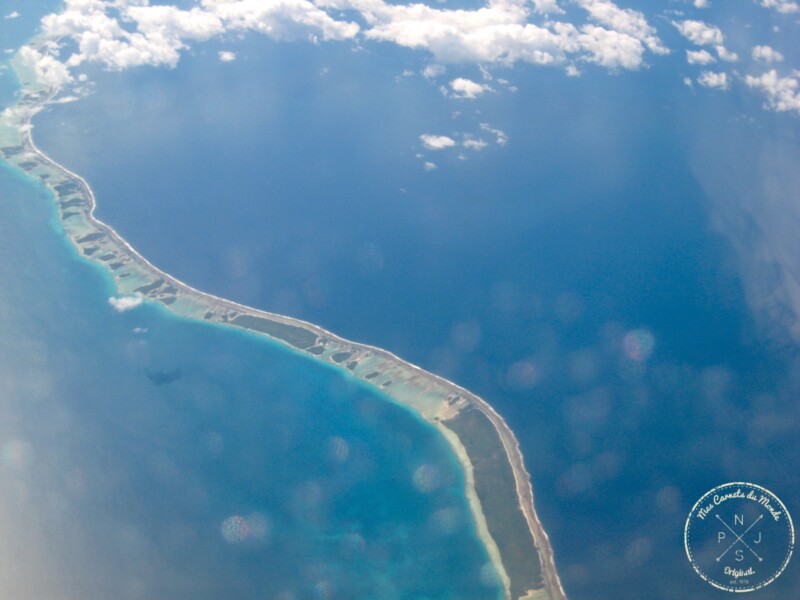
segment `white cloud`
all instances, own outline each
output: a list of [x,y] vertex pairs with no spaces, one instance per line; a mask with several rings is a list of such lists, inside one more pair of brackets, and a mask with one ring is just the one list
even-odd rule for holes
[[753,47],[752,56],[754,60],[770,63],[779,62],[783,61],[784,57],[780,52],[766,45],[761,45]]
[[694,0],[694,6],[701,9],[703,8],[707,8],[711,5],[710,4],[708,0]]
[[701,50],[695,51],[687,50],[687,62],[690,64],[697,64],[706,65],[715,62],[716,60],[710,53],[705,50]]
[[563,14],[564,10],[560,8],[556,0],[532,0],[534,7],[534,12],[541,14]]
[[477,151],[482,150],[488,146],[487,142],[481,139],[475,139],[469,138],[471,139],[466,139],[463,143],[463,147]]
[[630,9],[622,9],[609,0],[574,0],[588,12],[592,19],[601,24],[610,27],[612,31],[629,36],[644,43],[651,51],[657,54],[668,54],[669,52],[662,44],[653,27],[649,25],[645,17],[641,12]]
[[734,52],[728,51],[723,45],[717,45],[715,49],[720,59],[727,62],[735,62],[739,59],[738,55]]
[[448,63],[502,62],[509,63],[524,61],[539,64],[547,64],[553,62],[563,55],[564,38],[570,36],[525,22],[527,15],[523,7],[507,3],[497,3],[473,11],[436,9],[421,4],[401,5],[388,5],[377,0],[370,2],[369,11],[361,11],[371,26],[365,34],[368,39],[393,42],[401,46],[430,51],[439,62]]
[[286,40],[300,39],[309,35],[320,36],[325,40],[341,40],[354,38],[359,32],[359,26],[354,23],[336,20],[323,10],[324,3],[315,4],[307,0],[283,0],[268,2],[261,0],[202,0],[201,4],[224,22],[227,29],[253,30],[263,33],[275,39]]
[[218,56],[219,60],[223,62],[233,62],[236,58],[236,54],[231,51],[219,51]]
[[[256,31],[278,40],[345,40],[357,38],[386,42],[430,52],[438,63],[512,64],[519,61],[541,65],[589,62],[614,70],[641,68],[646,50],[659,54],[668,53],[642,12],[618,7],[612,0],[571,0],[585,10],[588,22],[578,23],[551,20],[554,15],[564,14],[557,0],[522,0],[490,0],[487,5],[472,10],[435,8],[420,3],[390,4],[383,0],[201,0],[189,9],[164,4],[152,5],[146,0],[65,0],[60,12],[48,15],[42,21],[43,32],[52,39],[64,40],[62,61],[70,68],[92,61],[114,71],[142,65],[175,67],[189,44],[236,31]],[[424,73],[430,79],[443,73],[437,66],[431,65]],[[365,27],[346,19],[354,13],[359,15]],[[530,22],[534,14],[546,15],[540,25]],[[71,37],[74,47],[65,41]]]
[[761,5],[767,8],[772,8],[781,13],[787,14],[800,12],[800,4],[793,0],[760,0]]
[[152,6],[130,6],[125,12],[126,17],[136,23],[138,29],[147,39],[156,40],[160,38],[182,40],[208,40],[224,31],[223,23],[218,15],[196,7],[187,11],[171,6]]
[[70,95],[68,96],[63,96],[56,99],[51,102],[54,104],[65,104],[69,103],[74,102],[80,99],[80,96]]
[[640,41],[628,35],[591,25],[585,25],[578,37],[580,44],[590,55],[584,59],[586,60],[611,69],[623,68],[633,70],[638,69],[642,63],[643,48]]
[[436,164],[432,162],[428,161],[426,161],[423,166],[423,167],[426,171],[430,171],[434,170],[438,168]]
[[434,79],[444,74],[446,70],[444,66],[437,64],[430,64],[423,69],[422,74],[426,79]]
[[[62,12],[45,16],[42,20],[42,29],[51,38],[73,37],[79,49],[67,58],[66,65],[76,66],[86,62],[97,62],[110,69],[117,70],[146,64],[175,66],[179,59],[179,51],[185,47],[177,34],[171,35],[166,26],[159,28],[154,24],[152,18],[140,13],[143,25],[148,30],[147,34],[137,31],[128,32],[117,19],[106,14],[108,6],[96,0],[66,0]],[[173,16],[173,21],[179,19],[167,11],[160,10],[159,14],[164,17]],[[167,9],[172,7],[134,7],[132,8]],[[127,16],[128,21],[134,20],[131,16]]]
[[38,81],[48,86],[55,87],[59,87],[72,81],[72,78],[66,66],[50,55],[41,52],[29,46],[23,46],[19,52],[19,56],[23,63],[33,67]]
[[420,136],[420,140],[427,149],[432,150],[440,150],[452,147],[456,145],[456,141],[447,136],[441,135],[424,134]]
[[283,0],[265,3],[257,0],[202,0],[202,6],[184,10],[172,6],[160,5],[152,6],[141,0],[123,0],[107,3],[96,0],[66,0],[61,12],[48,15],[41,20],[44,33],[53,39],[72,37],[77,45],[77,51],[66,58],[66,65],[76,66],[86,62],[97,62],[112,70],[119,70],[142,65],[175,67],[188,41],[204,41],[227,31],[251,29],[280,40],[319,37],[326,40],[352,38],[359,32],[358,24],[336,20],[308,0]]
[[7,127],[22,132],[27,129],[21,125],[30,114],[30,108],[27,106],[17,104],[12,107],[5,108],[0,114],[0,127]]
[[464,78],[456,78],[450,82],[450,87],[452,91],[451,97],[465,99],[475,99],[482,95],[488,91],[493,91],[489,85],[477,83],[471,80]]
[[494,0],[475,10],[457,10],[433,8],[422,4],[388,4],[380,0],[317,0],[324,6],[341,10],[359,10],[369,26],[364,34],[367,39],[392,42],[404,47],[430,51],[438,63],[493,63],[510,64],[521,62],[543,65],[564,63],[568,55],[611,68],[640,68],[645,50],[642,40],[650,47],[663,51],[641,14],[635,11],[622,10],[608,0],[580,0],[595,23],[602,23],[604,27],[589,23],[577,26],[567,22],[546,20],[542,25],[529,22],[530,10],[522,0]]
[[698,83],[705,87],[716,89],[725,90],[729,89],[729,81],[726,73],[718,72],[704,71],[698,78]]
[[777,71],[773,69],[757,77],[747,76],[744,81],[751,88],[761,90],[767,97],[767,107],[778,112],[793,111],[800,113],[800,82],[796,76],[790,77],[779,77]]
[[114,296],[108,298],[108,302],[116,312],[120,313],[135,309],[143,303],[143,298],[140,294],[131,296],[113,297]]
[[11,11],[13,12],[7,14],[2,18],[9,20],[18,18],[21,14],[17,11]]
[[487,132],[495,135],[496,143],[501,146],[505,146],[508,142],[508,138],[507,134],[503,131],[499,129],[491,127],[488,123],[481,123],[480,126],[481,129]]
[[718,46],[723,44],[723,36],[721,31],[716,27],[697,20],[686,20],[679,22],[673,22],[673,24],[685,38],[697,45],[713,45]]

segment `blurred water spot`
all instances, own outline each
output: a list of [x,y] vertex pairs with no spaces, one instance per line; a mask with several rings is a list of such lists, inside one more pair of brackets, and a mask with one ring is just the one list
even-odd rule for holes
[[434,371],[446,377],[453,378],[459,367],[460,361],[454,350],[449,347],[437,347],[431,351],[429,359]]
[[151,358],[150,345],[146,339],[139,338],[130,342],[125,345],[125,355],[134,365],[142,367],[149,367]]
[[181,470],[168,454],[159,452],[160,453],[151,455],[151,469],[153,474],[160,480],[164,482],[175,482],[181,480],[185,474]]
[[204,437],[204,444],[208,452],[212,457],[216,458],[220,456],[224,449],[224,441],[222,435],[217,432],[208,432]]
[[652,540],[648,537],[639,537],[628,545],[625,551],[625,560],[628,565],[634,569],[639,568],[645,564],[649,560],[652,555]]
[[346,462],[350,453],[350,447],[346,440],[337,436],[329,439],[328,446],[330,458],[335,462],[339,464]]
[[681,502],[681,496],[679,490],[673,486],[664,486],[656,493],[656,505],[658,506],[659,510],[665,513],[674,513],[679,510]]
[[40,401],[58,395],[53,392],[53,386],[50,374],[45,371],[36,369],[20,386],[19,392],[29,401]]
[[343,555],[349,557],[358,554],[363,553],[366,548],[366,543],[363,537],[356,533],[344,535],[340,543],[340,550]]
[[592,435],[588,432],[582,429],[573,429],[567,439],[569,443],[568,447],[575,456],[585,457],[591,455],[595,449],[595,442]]
[[248,521],[242,516],[234,515],[227,518],[222,522],[221,531],[223,538],[229,543],[234,544],[243,542],[249,537],[250,531]]
[[626,355],[619,365],[619,373],[620,377],[631,385],[634,385],[641,382],[647,371],[646,362],[632,360]]
[[562,293],[556,298],[554,306],[554,311],[558,319],[564,323],[572,323],[578,320],[583,315],[584,309],[584,304],[582,300],[577,294],[571,293]]
[[379,245],[372,243],[368,243],[362,245],[357,254],[357,260],[365,272],[377,272],[383,269],[385,264],[383,252]]
[[440,486],[440,477],[439,470],[433,465],[424,464],[417,468],[413,475],[413,483],[417,490],[423,493],[430,493]]
[[613,479],[618,475],[623,462],[623,457],[619,453],[612,451],[606,451],[598,455],[594,460],[594,467],[597,477],[604,480]]
[[307,481],[300,484],[293,489],[288,503],[286,507],[288,510],[296,519],[322,526],[327,519],[327,511],[328,507],[326,503],[327,497],[326,491],[320,483],[316,481]]
[[320,308],[325,305],[326,297],[323,288],[323,283],[320,278],[316,276],[312,276],[305,280],[302,287],[304,296],[309,305],[316,308]]
[[361,398],[357,401],[358,413],[359,417],[364,421],[366,425],[375,426],[379,424],[382,419],[382,415],[377,404],[373,402],[368,398]]
[[733,375],[730,370],[722,366],[716,366],[705,369],[702,373],[702,387],[707,399],[713,404],[724,403],[733,385]]
[[538,382],[540,378],[540,371],[535,362],[531,359],[525,359],[514,363],[509,366],[506,373],[506,382],[512,389],[520,391],[533,388]]
[[575,384],[584,385],[591,383],[598,375],[600,368],[600,359],[598,353],[592,349],[584,349],[573,353],[570,357],[569,362],[569,369],[570,377]]
[[588,465],[584,463],[577,463],[573,465],[557,479],[556,486],[559,493],[565,496],[574,496],[582,493],[588,490],[594,483],[592,471]]
[[225,257],[228,271],[234,278],[242,278],[249,274],[251,270],[251,264],[250,255],[243,247],[229,247]]
[[453,508],[445,508],[437,511],[432,514],[429,519],[429,523],[433,531],[441,535],[448,535],[453,533],[459,528],[459,512]]
[[317,481],[306,481],[297,486],[294,491],[294,499],[299,505],[307,509],[314,508],[321,504],[324,498],[324,494],[322,486]]
[[268,542],[270,538],[272,529],[272,524],[269,518],[261,512],[253,512],[246,517],[246,521],[249,532],[249,538],[257,541]]
[[575,564],[568,566],[565,570],[565,574],[567,579],[572,581],[576,584],[586,584],[589,580],[591,576],[591,571],[589,567],[584,564]]
[[747,430],[748,438],[753,445],[763,447],[776,437],[783,435],[790,435],[798,426],[798,415],[778,408],[775,397],[769,394],[760,394],[750,399],[750,412],[752,416],[748,419]]
[[635,329],[626,333],[623,339],[623,349],[626,355],[632,360],[639,362],[643,362],[647,360],[653,352],[655,344],[655,339],[652,333],[646,329]]
[[481,337],[481,328],[477,321],[472,320],[464,322],[458,323],[451,328],[451,340],[454,347],[458,351],[466,353],[474,351],[478,347]]
[[588,392],[569,398],[564,404],[565,415],[568,423],[574,427],[587,427],[596,429],[605,424],[612,408],[613,398],[610,390],[604,387],[593,388]]
[[17,470],[21,470],[27,468],[33,460],[34,455],[32,445],[26,441],[18,439],[13,439],[2,445],[2,459],[5,466]]
[[321,600],[327,600],[333,597],[333,587],[330,581],[326,580],[323,580],[316,583],[314,587],[314,598],[317,598]]
[[493,285],[490,293],[490,297],[492,306],[497,312],[508,313],[515,311],[520,306],[521,300],[521,295],[518,287],[514,284],[510,282],[501,282]]

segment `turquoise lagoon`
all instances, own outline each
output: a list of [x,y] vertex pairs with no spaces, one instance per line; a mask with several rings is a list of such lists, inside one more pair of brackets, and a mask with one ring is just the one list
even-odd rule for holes
[[438,433],[401,408],[344,375],[251,334],[182,319],[150,304],[119,315],[107,302],[114,286],[100,268],[78,257],[58,228],[49,191],[4,165],[0,169],[2,216],[0,220],[0,403],[0,587],[12,598],[281,598],[497,598],[499,589],[465,503],[461,468]]

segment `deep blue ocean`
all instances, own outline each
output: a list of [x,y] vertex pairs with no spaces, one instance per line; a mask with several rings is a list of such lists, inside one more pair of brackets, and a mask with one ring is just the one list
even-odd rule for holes
[[[676,75],[681,57],[667,58],[643,72],[611,74],[590,70],[577,80],[547,69],[514,68],[496,72],[519,90],[485,97],[478,105],[444,99],[437,85],[416,74],[424,63],[413,53],[383,46],[280,44],[249,37],[198,45],[175,70],[137,69],[122,73],[89,72],[96,86],[91,96],[37,116],[35,136],[42,149],[87,178],[99,197],[98,213],[155,264],[195,287],[253,306],[306,319],[353,340],[380,346],[482,394],[506,418],[520,440],[533,481],[538,512],[551,538],[565,589],[570,599],[723,598],[694,574],[683,550],[683,525],[691,506],[707,490],[726,481],[751,481],[773,490],[796,515],[800,512],[796,350],[767,337],[748,306],[731,241],[712,222],[717,208],[697,170],[698,157],[735,183],[758,152],[759,142],[796,135],[796,119],[764,113],[752,97],[689,92]],[[41,370],[62,373],[57,386],[87,415],[85,444],[102,437],[110,463],[91,464],[98,473],[119,457],[148,456],[118,489],[134,480],[156,495],[127,494],[125,508],[157,550],[209,536],[189,577],[220,565],[246,598],[251,585],[330,581],[336,597],[355,597],[349,586],[422,580],[396,597],[477,597],[483,585],[473,567],[485,561],[470,534],[456,469],[440,441],[411,417],[328,371],[246,336],[182,322],[149,307],[118,317],[107,309],[108,283],[97,271],[74,259],[44,222],[52,218],[43,195],[8,175],[9,198],[38,197],[35,215],[17,209],[25,226],[8,225],[18,243],[6,244],[3,280],[33,278],[5,301],[30,313],[13,335],[62,340]],[[266,515],[294,533],[281,538],[277,524],[265,547],[226,543],[219,526],[232,515]],[[479,153],[431,152],[419,144],[422,133],[493,137],[480,123],[509,135],[505,147],[494,143]],[[417,495],[403,475],[432,460],[449,476],[437,498]],[[755,598],[784,600],[800,589],[798,560]],[[444,508],[461,524],[446,540],[420,534]],[[350,472],[319,453],[350,439]],[[278,565],[251,582],[247,569],[260,560]],[[155,387],[147,374],[181,373],[176,382]],[[352,535],[368,541],[370,532],[383,543],[373,556]],[[17,373],[20,356],[14,344],[3,355]],[[236,49],[235,62],[218,63],[217,51]],[[218,457],[205,456],[204,444],[225,449]],[[190,524],[173,521],[191,505]],[[163,571],[145,580],[175,583]],[[480,77],[477,71],[453,69],[450,74]],[[59,311],[41,316],[57,297]],[[350,541],[365,554],[354,560]],[[76,441],[78,459],[90,451]],[[29,298],[43,298],[35,312]]]

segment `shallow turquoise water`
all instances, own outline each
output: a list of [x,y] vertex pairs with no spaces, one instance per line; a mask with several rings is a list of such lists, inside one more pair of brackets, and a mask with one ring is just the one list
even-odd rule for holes
[[[157,306],[145,306],[117,315],[106,302],[114,285],[101,269],[77,257],[60,230],[48,190],[0,162],[0,490],[0,588],[4,597],[21,599],[140,598],[496,598],[499,589],[465,502],[461,469],[439,434],[414,416],[342,374],[251,334],[178,318]],[[18,19],[1,21],[7,45],[20,45],[35,29],[39,16],[28,5]],[[7,71],[0,78],[0,106],[11,105],[17,91],[15,78]],[[413,477],[423,465],[429,477],[423,487]],[[0,2],[3,16],[20,7],[14,2]],[[40,14],[55,8],[58,2],[37,4]]]
[[[0,179],[3,217],[0,221],[0,479],[0,587],[13,598],[494,598],[497,592],[486,555],[474,535],[458,464],[437,432],[408,413],[338,373],[249,334],[179,319],[152,305],[117,315],[107,303],[111,284],[98,268],[78,258],[57,230],[48,192],[2,165]],[[437,473],[432,486],[415,486],[413,473],[425,464]]]

